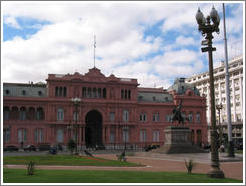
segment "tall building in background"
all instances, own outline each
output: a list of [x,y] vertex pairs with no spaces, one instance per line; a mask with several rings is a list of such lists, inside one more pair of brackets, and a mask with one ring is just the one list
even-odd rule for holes
[[[229,76],[230,84],[231,111],[232,127],[232,136],[235,142],[241,142],[243,137],[243,56],[239,56],[229,61],[229,70],[230,78]],[[216,110],[217,114],[216,115],[217,125],[220,121],[223,129],[223,135],[226,136],[227,134],[226,98],[225,72],[225,67],[224,62],[220,62],[220,66],[215,68],[214,69],[215,101],[216,105],[222,104],[222,108],[220,112],[220,119],[219,121],[219,117],[218,110]],[[196,75],[190,77],[185,80],[186,82],[196,86],[202,96],[206,97],[207,107],[207,118],[208,124],[210,127],[210,107],[209,78],[209,74],[210,73],[207,72]]]

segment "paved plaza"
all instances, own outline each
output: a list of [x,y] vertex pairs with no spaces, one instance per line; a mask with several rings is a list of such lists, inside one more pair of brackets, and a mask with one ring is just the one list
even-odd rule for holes
[[[185,165],[184,160],[192,159],[195,163],[192,173],[207,173],[211,169],[210,162],[210,153],[182,154],[163,154],[147,152],[135,152],[135,156],[127,156],[127,161],[132,162],[138,163],[146,165],[145,167],[112,167],[78,166],[37,166],[37,168],[44,169],[57,169],[80,170],[112,170],[147,171],[160,171],[181,172],[186,172],[186,168]],[[230,178],[238,179],[243,180],[243,154],[236,154],[236,158],[228,158],[224,152],[220,156],[220,165],[225,174],[225,177]],[[111,154],[99,153],[94,156],[109,159],[117,159],[116,154]],[[6,167],[13,168],[25,168],[25,165],[6,165]]]

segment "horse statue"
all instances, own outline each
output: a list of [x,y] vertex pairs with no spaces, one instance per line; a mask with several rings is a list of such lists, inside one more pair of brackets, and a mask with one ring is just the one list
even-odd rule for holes
[[172,112],[173,114],[172,115],[172,119],[171,117],[172,124],[174,121],[178,121],[179,125],[181,122],[183,125],[186,118],[182,116],[182,111],[181,113],[182,105],[182,100],[181,100],[178,106],[174,108]]

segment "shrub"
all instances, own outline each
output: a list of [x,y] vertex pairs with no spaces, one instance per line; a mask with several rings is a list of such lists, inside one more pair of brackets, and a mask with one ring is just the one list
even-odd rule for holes
[[30,161],[27,165],[27,175],[34,175],[35,165],[36,164],[32,161]]
[[74,140],[72,139],[69,140],[67,146],[68,144],[68,148],[71,153],[73,153],[74,149],[75,151],[76,145],[76,144]]
[[193,160],[189,160],[188,163],[185,159],[185,165],[187,169],[187,173],[190,174],[192,173],[192,170],[194,166],[194,164]]

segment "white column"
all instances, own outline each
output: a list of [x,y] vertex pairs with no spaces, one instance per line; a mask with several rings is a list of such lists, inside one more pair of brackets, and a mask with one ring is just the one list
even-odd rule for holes
[[240,77],[239,80],[240,94],[240,103],[241,111],[240,109],[241,118],[243,118],[243,77]]
[[232,112],[234,116],[233,115],[232,122],[235,122],[236,120],[236,106],[235,93],[234,80],[235,80],[232,76],[231,81],[232,81],[231,85],[232,89],[231,93],[232,99],[231,98],[233,105],[233,112]]

